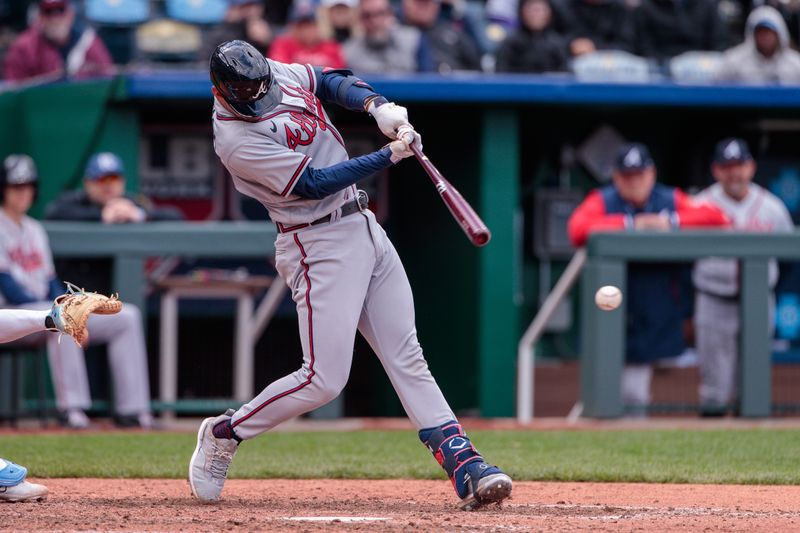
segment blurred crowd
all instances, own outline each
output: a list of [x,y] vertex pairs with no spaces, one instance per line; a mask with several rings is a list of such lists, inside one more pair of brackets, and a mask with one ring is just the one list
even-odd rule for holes
[[0,51],[3,79],[13,81],[62,79],[109,75],[121,68],[152,67],[195,67],[206,61],[217,43],[231,39],[247,40],[275,60],[351,68],[356,74],[430,72],[444,74],[461,71],[537,73],[572,72],[580,78],[640,81],[671,77],[679,81],[781,83],[800,83],[800,55],[793,49],[800,33],[800,0],[396,0],[119,0],[0,0]]

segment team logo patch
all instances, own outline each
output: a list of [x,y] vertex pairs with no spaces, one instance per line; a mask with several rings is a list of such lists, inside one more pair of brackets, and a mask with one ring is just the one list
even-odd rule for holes
[[452,450],[460,450],[464,448],[468,445],[468,441],[464,438],[460,437],[455,437],[449,442],[448,447]]
[[287,95],[304,100],[306,109],[302,112],[292,111],[288,113],[290,122],[284,125],[287,138],[287,144],[289,148],[293,150],[298,146],[305,146],[312,143],[316,135],[318,128],[323,131],[327,129],[327,125],[323,118],[324,112],[322,105],[318,98],[312,93],[300,87],[286,87],[282,89]]

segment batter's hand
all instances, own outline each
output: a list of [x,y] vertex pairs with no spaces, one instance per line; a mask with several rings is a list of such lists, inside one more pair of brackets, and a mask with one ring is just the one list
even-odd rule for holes
[[410,150],[409,145],[403,138],[393,141],[388,145],[392,153],[391,154],[390,159],[392,163],[396,163],[405,158],[410,157],[414,155],[412,151]]
[[417,132],[409,125],[404,125],[399,128],[397,134],[397,138],[400,140],[404,140],[409,146],[414,144],[421,150],[423,149],[421,135]]
[[385,103],[377,107],[371,102],[368,108],[368,112],[374,117],[379,128],[386,136],[392,139],[397,139],[397,133],[401,126],[409,126],[407,108],[391,103]]

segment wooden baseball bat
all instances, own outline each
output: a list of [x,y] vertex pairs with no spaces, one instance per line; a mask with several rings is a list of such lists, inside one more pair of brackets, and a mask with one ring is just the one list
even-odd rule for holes
[[415,156],[431,179],[445,204],[468,238],[474,246],[481,247],[487,244],[491,238],[491,233],[485,224],[470,205],[424,154],[416,144],[411,144],[410,147]]

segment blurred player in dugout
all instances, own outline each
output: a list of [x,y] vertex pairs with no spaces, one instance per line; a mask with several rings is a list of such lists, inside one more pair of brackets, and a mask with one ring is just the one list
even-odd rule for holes
[[[591,233],[601,231],[665,231],[683,228],[709,226],[728,226],[728,219],[720,209],[708,203],[697,203],[679,189],[657,184],[655,164],[646,146],[635,143],[623,146],[617,155],[611,184],[591,192],[571,215],[568,224],[569,237],[575,246],[583,246]],[[629,414],[644,414],[649,403],[653,364],[657,359],[679,356],[685,350],[684,322],[688,323],[692,308],[690,274],[688,267],[674,264],[632,264],[628,268],[625,366],[622,377],[622,398]]]
[[[52,299],[64,293],[64,286],[56,275],[47,234],[40,223],[27,215],[35,198],[38,182],[38,173],[33,161],[28,155],[9,155],[0,167],[0,194],[2,201],[0,212],[0,306],[21,309],[50,309]],[[152,426],[146,351],[140,313],[136,306],[126,304],[118,315],[92,316],[89,322],[92,331],[91,342],[108,343],[109,361],[112,375],[117,425],[124,427],[139,426],[147,428]],[[92,405],[83,350],[73,342],[59,342],[59,336],[52,335],[47,338],[48,355],[58,408],[65,426],[77,429],[89,427],[89,420],[84,411]]]
[[[107,151],[92,155],[85,168],[82,189],[65,192],[49,204],[45,211],[45,218],[51,220],[86,221],[114,224],[139,223],[151,221],[182,220],[183,216],[177,209],[166,207],[155,207],[147,197],[126,192],[125,170],[121,158]],[[111,280],[112,267],[110,259],[99,259],[65,259],[57,261],[57,269],[63,278],[81,287],[90,287],[93,292],[112,293]]]
[[[739,305],[739,262],[734,258],[710,258],[697,261],[692,278],[696,289],[695,321],[696,345],[700,364],[701,380],[699,392],[702,416],[724,416],[729,405],[737,400],[736,383],[740,324]],[[714,204],[722,209],[730,219],[735,230],[754,232],[789,232],[795,228],[790,215],[782,200],[752,181],[756,171],[756,164],[745,141],[736,137],[721,140],[716,146],[711,170],[715,183],[699,193],[697,198]],[[778,279],[778,263],[772,258],[768,267],[770,294],[770,316],[774,316],[774,289]]]

